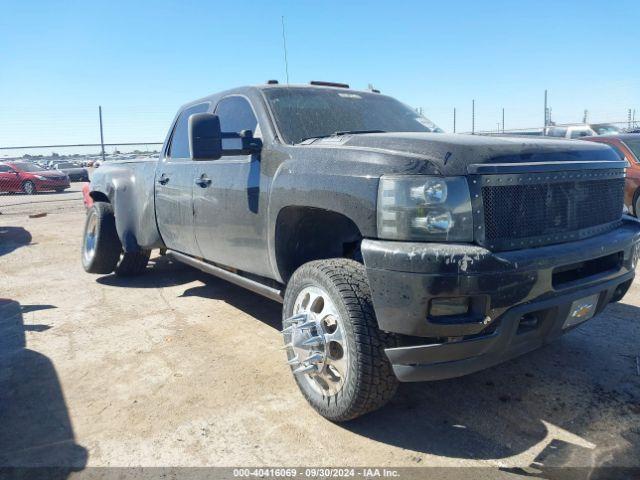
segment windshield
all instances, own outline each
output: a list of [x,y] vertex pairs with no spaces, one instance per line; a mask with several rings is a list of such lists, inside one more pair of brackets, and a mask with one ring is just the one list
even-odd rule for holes
[[640,138],[635,138],[633,139],[626,139],[624,140],[624,144],[630,149],[636,158],[635,160],[640,163]]
[[599,135],[606,135],[617,134],[621,133],[621,129],[613,125],[603,124],[600,125],[592,125],[593,130]]
[[13,164],[15,168],[25,172],[37,172],[45,170],[39,166],[38,165],[24,162],[17,162]]
[[285,87],[287,88],[270,88],[263,90],[285,142],[292,144],[298,143],[308,138],[332,135],[337,132],[360,131],[411,132],[443,132],[435,124],[409,107],[390,97],[378,94],[326,88]]

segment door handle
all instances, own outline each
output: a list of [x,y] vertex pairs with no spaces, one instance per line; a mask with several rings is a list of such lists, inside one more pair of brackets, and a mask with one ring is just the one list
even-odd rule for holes
[[161,185],[166,185],[169,181],[169,177],[167,176],[163,173],[158,180],[158,183]]
[[201,187],[204,188],[208,187],[211,183],[211,179],[208,178],[206,174],[202,174],[201,177],[195,179],[196,186],[197,185]]

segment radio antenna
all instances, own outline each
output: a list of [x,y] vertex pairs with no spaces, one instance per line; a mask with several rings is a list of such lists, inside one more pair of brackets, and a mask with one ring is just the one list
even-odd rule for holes
[[286,81],[288,85],[289,83],[288,61],[287,59],[287,47],[286,42],[285,29],[284,16],[281,17],[282,27],[283,48],[284,54],[284,58],[286,77]]

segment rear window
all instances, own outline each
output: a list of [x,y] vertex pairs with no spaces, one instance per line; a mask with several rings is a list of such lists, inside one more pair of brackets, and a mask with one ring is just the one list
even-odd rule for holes
[[207,112],[210,103],[203,103],[185,109],[180,115],[176,123],[171,141],[169,157],[174,158],[190,158],[188,131],[188,119],[193,114]]
[[551,129],[550,128],[548,135],[548,136],[557,137],[565,137],[567,132],[567,128],[561,127],[555,127]]
[[581,129],[577,130],[573,130],[570,137],[573,139],[589,136],[593,133],[589,130],[584,129]]

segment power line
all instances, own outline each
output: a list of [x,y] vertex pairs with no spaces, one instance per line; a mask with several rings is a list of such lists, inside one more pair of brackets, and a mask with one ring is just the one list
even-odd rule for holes
[[123,142],[121,143],[103,143],[105,144],[98,143],[76,144],[41,145],[18,146],[4,147],[0,147],[0,150],[34,149],[39,148],[56,148],[79,147],[101,147],[102,145],[107,146],[119,146],[142,145],[163,145],[163,142]]

